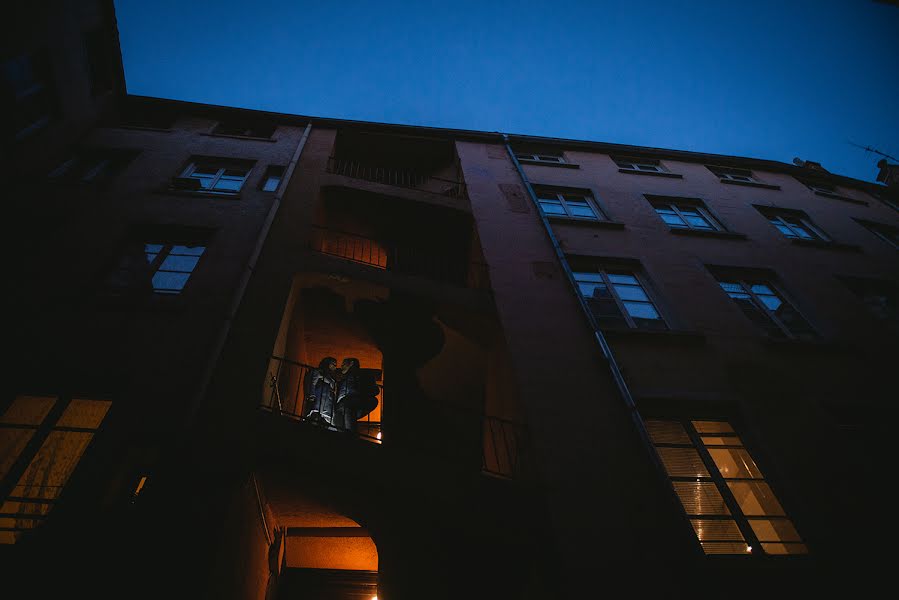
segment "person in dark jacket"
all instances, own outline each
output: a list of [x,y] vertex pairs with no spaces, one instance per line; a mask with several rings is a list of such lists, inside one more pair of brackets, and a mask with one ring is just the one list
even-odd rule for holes
[[305,405],[307,410],[306,419],[313,421],[323,421],[330,425],[333,420],[337,386],[337,359],[332,357],[326,357],[321,360],[317,369],[311,369],[305,377],[304,384]]
[[358,419],[370,413],[378,404],[377,395],[379,390],[377,385],[367,369],[361,369],[359,360],[355,358],[345,358],[341,365],[333,423],[336,427],[351,432],[356,432]]

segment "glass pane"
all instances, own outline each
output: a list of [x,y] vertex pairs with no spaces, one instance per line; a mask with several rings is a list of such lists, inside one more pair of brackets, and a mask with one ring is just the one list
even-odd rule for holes
[[661,218],[666,224],[677,227],[682,227],[686,226],[685,222],[678,215],[674,214],[660,214]]
[[52,408],[56,401],[56,397],[28,396],[18,396],[13,401],[0,418],[0,423],[4,423],[22,425],[40,425]]
[[811,233],[805,228],[801,226],[794,226],[793,229],[796,234],[802,239],[815,239],[815,236]]
[[241,187],[244,181],[243,177],[230,177],[222,176],[215,184],[214,189],[220,191],[238,191]]
[[690,422],[696,430],[701,434],[728,433],[734,433],[734,430],[728,422],[724,421],[712,421],[694,420]]
[[743,445],[739,437],[735,436],[702,436],[701,439],[704,445],[709,446],[727,446],[742,447]]
[[703,550],[707,555],[722,555],[745,554],[750,554],[750,548],[747,544],[738,542],[701,542]]
[[62,488],[77,465],[83,453],[92,439],[93,433],[64,431],[52,431],[47,438],[17,483],[11,495],[19,497],[46,499],[55,499],[60,495]]
[[715,229],[704,217],[700,216],[686,216],[687,220],[689,224],[696,228],[703,229]]
[[749,522],[757,538],[762,542],[800,542],[802,541],[799,535],[791,521],[787,519],[750,519]]
[[709,477],[709,474],[704,465],[697,451],[693,448],[677,448],[661,447],[656,449],[670,477]]
[[595,218],[597,218],[597,215],[591,207],[587,205],[573,205],[569,204],[569,209],[571,212],[572,216]]
[[775,314],[794,336],[816,337],[816,333],[802,316],[792,307],[785,302]]
[[186,283],[190,275],[186,273],[160,272],[155,273],[152,279],[152,283],[154,291],[160,293],[177,293],[181,291]]
[[782,306],[782,302],[777,296],[764,295],[757,296],[762,303],[765,307],[772,311],[776,311]]
[[784,511],[767,483],[760,481],[743,482],[739,481],[727,481],[728,486],[735,497],[743,513],[748,516],[785,516]]
[[174,271],[188,273],[194,269],[199,260],[199,257],[194,256],[172,255],[168,255],[159,267],[160,271]]
[[199,177],[214,178],[218,173],[219,169],[217,166],[209,165],[196,165],[191,173],[191,177]]
[[262,189],[267,192],[271,192],[276,190],[280,182],[280,177],[271,177],[271,176],[266,179]]
[[623,284],[640,285],[636,278],[632,275],[626,274],[612,273],[608,273],[609,280],[613,283],[619,283]]
[[157,254],[162,251],[164,245],[160,244],[146,243],[144,245],[144,252],[148,253]]
[[599,273],[581,272],[574,272],[573,275],[577,281],[598,282],[602,282],[602,278]]
[[200,181],[201,188],[206,189],[210,188],[215,177],[210,176],[197,175],[195,174],[190,176]]
[[621,299],[626,300],[641,301],[648,302],[649,300],[646,294],[639,286],[621,285],[616,285],[615,289]]
[[611,299],[600,299],[595,297],[587,299],[587,304],[592,314],[596,317],[602,319],[602,318],[611,317],[622,318],[621,312],[616,302]]
[[751,284],[750,289],[753,293],[758,294],[772,295],[776,295],[774,291],[767,285],[761,284]]
[[741,541],[746,542],[735,521],[728,519],[724,520],[720,519],[692,519],[690,520],[699,541]]
[[97,429],[105,417],[111,405],[110,401],[103,401],[80,399],[73,399],[66,408],[56,425],[58,427],[72,427]]
[[727,292],[734,292],[743,293],[743,288],[739,283],[731,282],[725,282],[719,281],[719,285]]
[[636,166],[638,170],[648,171],[652,171],[657,172],[661,171],[661,168],[655,165],[639,164],[636,165]]
[[760,479],[763,477],[760,471],[747,451],[741,448],[709,448],[708,451],[719,470],[723,478],[749,478]]
[[18,459],[21,453],[33,435],[35,430],[29,429],[7,428],[0,428],[0,481],[7,475],[9,470]]
[[542,200],[538,201],[546,214],[562,215],[566,215],[566,213],[560,202],[557,201],[553,202]]
[[714,483],[709,481],[673,481],[672,484],[685,510],[688,515],[729,515],[730,513],[722,496]]
[[766,553],[774,555],[786,555],[807,554],[808,550],[806,544],[796,543],[762,543],[762,547]]
[[653,306],[649,303],[623,302],[626,309],[632,317],[642,319],[660,319],[660,316]]
[[676,421],[658,420],[646,420],[645,424],[648,435],[654,444],[691,444],[691,441],[682,424]]
[[175,245],[170,252],[170,254],[180,255],[199,256],[203,254],[205,250],[205,246],[189,246]]
[[586,298],[590,298],[611,299],[611,295],[608,290],[607,286],[605,284],[585,283],[579,283],[578,286],[582,294]]

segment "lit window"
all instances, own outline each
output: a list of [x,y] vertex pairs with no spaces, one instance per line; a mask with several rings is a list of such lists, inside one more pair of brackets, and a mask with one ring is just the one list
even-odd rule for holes
[[747,169],[729,167],[715,166],[706,166],[711,171],[723,181],[728,181],[746,183],[760,183],[753,176],[751,171]]
[[277,190],[283,176],[284,170],[283,166],[270,165],[267,169],[262,184],[261,191],[272,192]]
[[807,554],[808,550],[758,466],[728,421],[685,421],[648,419],[645,423],[647,431],[705,553],[747,555],[754,554],[787,555]]
[[819,228],[815,226],[804,212],[785,209],[777,209],[766,207],[756,207],[780,233],[789,239],[806,240],[829,241],[829,237]]
[[657,173],[664,172],[669,172],[664,167],[659,160],[655,159],[643,158],[617,157],[612,157],[614,161],[620,169],[639,172],[653,172]]
[[179,239],[168,237],[164,227],[159,233],[142,236],[129,242],[116,267],[106,280],[106,289],[113,295],[122,295],[148,293],[171,295],[181,294],[206,249],[206,242],[188,238]]
[[899,249],[899,228],[894,227],[881,223],[856,219],[857,221],[872,233],[896,249]]
[[573,273],[580,292],[601,328],[634,328],[660,330],[667,329],[667,325],[635,272],[627,270],[609,269],[600,269],[592,271],[579,271]]
[[743,311],[752,322],[764,330],[773,338],[786,338],[813,339],[818,336],[802,315],[789,303],[782,296],[771,282],[763,279],[718,278],[719,285],[725,292]]
[[542,163],[559,164],[563,164],[567,162],[562,154],[550,153],[522,153],[516,152],[515,155],[518,160],[523,161]]
[[562,190],[542,188],[535,188],[539,203],[545,214],[549,216],[558,216],[591,220],[608,220],[595,203],[590,195],[586,193],[575,191],[570,192]]
[[56,102],[53,91],[52,70],[47,51],[18,56],[2,63],[3,94],[12,108],[12,122],[15,139],[21,140],[40,130],[50,122],[56,111]]
[[[0,480],[11,491],[0,500],[0,544],[13,544],[26,532],[38,526],[45,520],[60,497],[67,481],[74,471],[111,406],[111,402],[85,399],[62,399],[46,396],[17,396],[0,417],[0,437],[3,441],[3,453],[0,457]],[[16,464],[25,467],[16,469]]]
[[251,162],[225,159],[199,158],[191,162],[175,182],[176,187],[181,187],[186,179],[188,183],[193,180],[193,189],[223,194],[235,194],[239,192],[249,173],[252,166]]
[[689,200],[652,200],[652,206],[663,221],[672,228],[708,231],[719,231],[724,229],[721,225],[700,202]]

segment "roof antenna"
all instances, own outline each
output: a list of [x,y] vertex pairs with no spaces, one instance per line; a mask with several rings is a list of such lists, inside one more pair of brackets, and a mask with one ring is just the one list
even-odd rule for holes
[[863,146],[850,141],[846,143],[848,143],[851,145],[864,150],[867,152],[870,152],[892,160],[899,163],[899,159],[890,155],[880,151],[870,146]]

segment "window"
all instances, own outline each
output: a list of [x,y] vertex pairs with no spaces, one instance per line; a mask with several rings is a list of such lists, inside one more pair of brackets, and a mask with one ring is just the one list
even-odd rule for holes
[[522,153],[516,152],[515,155],[521,161],[525,161],[545,163],[562,164],[567,162],[561,153],[540,153],[536,154],[528,153]]
[[618,157],[612,157],[614,161],[620,169],[647,172],[669,172],[661,164],[659,160],[646,158]]
[[182,293],[192,274],[206,249],[208,235],[195,234],[191,236],[162,228],[157,231],[147,230],[129,241],[116,266],[106,279],[106,289],[114,296],[149,293],[164,295],[177,295]]
[[284,170],[283,166],[270,165],[267,169],[263,179],[261,189],[267,192],[273,192],[277,190],[283,176]]
[[857,296],[862,300],[869,312],[879,319],[899,325],[899,285],[888,281],[857,277],[840,277],[841,281]]
[[60,497],[66,484],[105,417],[111,405],[108,401],[60,398],[52,396],[17,396],[0,416],[0,437],[4,442],[4,451],[0,458],[0,484],[10,492],[0,500],[0,544],[13,544],[28,531],[38,526],[45,520]]
[[181,178],[175,182],[176,186],[183,184],[183,180],[195,180],[193,189],[222,194],[235,194],[239,192],[251,169],[252,163],[248,161],[210,158],[195,158],[183,172]]
[[657,198],[650,201],[655,210],[664,222],[672,228],[685,229],[692,229],[706,231],[720,231],[724,230],[723,226],[715,219],[703,205],[701,201],[685,199],[663,199]]
[[665,420],[647,419],[644,424],[704,552],[708,555],[806,555],[809,551],[753,458],[729,422],[713,420]]
[[836,188],[832,185],[826,183],[820,182],[801,181],[807,188],[813,192],[826,195],[837,195]]
[[757,210],[765,216],[771,224],[781,232],[787,239],[804,240],[831,241],[829,237],[819,228],[815,226],[804,212],[784,209],[778,209],[756,206]]
[[718,283],[728,296],[736,302],[750,320],[765,331],[773,338],[782,338],[815,339],[817,335],[810,325],[794,307],[789,304],[768,280],[757,278],[741,278],[719,277]]
[[752,175],[752,173],[749,169],[715,166],[708,166],[706,167],[722,180],[749,183],[759,183]]
[[899,229],[885,224],[857,219],[857,221],[875,235],[896,249],[899,249]]
[[71,156],[60,164],[48,174],[49,178],[59,181],[87,183],[96,183],[109,180],[124,169],[136,155],[134,151],[114,149],[85,149]]
[[275,125],[234,119],[219,122],[213,130],[213,134],[246,137],[270,138],[275,130]]
[[607,218],[593,201],[589,193],[578,191],[568,191],[536,187],[535,191],[540,205],[547,216],[559,216],[592,220],[607,220]]
[[85,53],[90,77],[91,89],[92,94],[96,96],[112,89],[115,81],[115,75],[113,59],[114,51],[109,35],[105,29],[99,29],[84,34],[84,41]]
[[2,66],[2,74],[4,86],[3,94],[9,98],[9,104],[12,108],[12,134],[16,140],[21,140],[36,132],[48,124],[56,111],[56,104],[53,91],[51,66],[47,53],[43,51],[13,58],[4,62]]
[[573,273],[581,293],[600,328],[634,328],[656,330],[667,330],[667,325],[649,296],[643,283],[633,270],[621,269],[598,269],[594,270],[579,270]]

